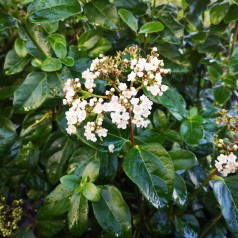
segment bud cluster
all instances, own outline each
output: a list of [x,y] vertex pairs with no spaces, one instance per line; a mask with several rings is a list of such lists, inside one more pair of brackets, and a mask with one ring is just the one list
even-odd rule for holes
[[[169,88],[162,83],[162,76],[170,73],[170,69],[163,69],[164,64],[162,60],[158,59],[157,48],[153,48],[150,55],[145,58],[140,55],[140,50],[137,46],[133,46],[122,51],[118,51],[116,57],[102,56],[93,60],[89,69],[85,70],[82,74],[82,79],[68,79],[63,89],[65,97],[63,100],[63,105],[69,105],[69,109],[66,113],[66,117],[68,126],[66,130],[68,134],[75,134],[78,126],[85,121],[84,132],[85,139],[95,142],[100,138],[106,137],[108,133],[107,129],[103,127],[103,122],[106,117],[120,129],[125,129],[131,124],[137,127],[147,127],[149,123],[148,117],[151,113],[153,103],[143,94],[142,89],[146,89],[154,96],[162,96],[164,92]],[[103,80],[105,89],[104,92],[97,90]]]
[[0,197],[0,235],[1,233],[3,237],[10,237],[15,229],[17,229],[17,222],[21,220],[23,212],[21,205],[23,203],[22,199],[18,200],[14,200],[12,204],[12,207],[9,207],[6,203],[6,198],[4,197]]

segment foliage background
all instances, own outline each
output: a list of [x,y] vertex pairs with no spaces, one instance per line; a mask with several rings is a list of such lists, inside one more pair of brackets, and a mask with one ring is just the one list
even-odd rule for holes
[[[125,1],[121,0],[64,1],[60,0],[30,0],[0,1],[0,117],[0,193],[7,198],[7,202],[11,207],[12,200],[22,198],[24,212],[19,227],[11,237],[60,237],[118,237],[238,237],[238,215],[237,174],[226,178],[209,176],[218,153],[212,138],[216,133],[222,138],[227,137],[227,127],[217,127],[215,121],[219,108],[225,108],[234,114],[233,106],[237,104],[238,49],[237,45],[238,19],[238,0],[213,1],[193,0],[169,2],[134,0]],[[147,54],[155,45],[166,67],[172,69],[172,74],[164,80],[170,89],[163,97],[150,98],[155,102],[150,128],[135,131],[136,143],[144,151],[151,150],[161,160],[163,153],[167,156],[159,165],[149,155],[147,161],[134,161],[130,151],[135,168],[151,166],[148,173],[150,177],[156,176],[166,183],[167,179],[163,173],[153,170],[168,168],[168,176],[171,183],[167,196],[158,189],[149,194],[147,185],[154,186],[143,171],[129,171],[126,164],[130,144],[126,133],[115,130],[111,131],[118,139],[120,145],[114,154],[105,153],[98,144],[84,143],[86,139],[68,136],[65,131],[66,124],[64,116],[65,109],[62,104],[64,82],[69,78],[80,77],[82,72],[90,66],[91,60],[100,54],[115,55],[115,51],[137,43]],[[95,201],[97,194],[91,187],[86,191],[92,192],[91,196],[71,191],[80,184],[100,188],[100,202]],[[79,178],[89,176],[90,182]]]

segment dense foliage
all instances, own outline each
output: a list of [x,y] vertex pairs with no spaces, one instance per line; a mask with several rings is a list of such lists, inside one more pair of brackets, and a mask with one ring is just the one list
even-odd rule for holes
[[[238,0],[183,0],[172,3],[149,0],[0,0],[0,197],[0,236],[17,238],[48,237],[184,237],[189,238],[238,237],[238,176],[236,172],[238,165],[236,161],[238,142],[237,80],[238,76]],[[80,104],[80,114],[75,120],[76,107]],[[136,89],[133,99],[125,94]],[[116,109],[119,104],[124,114]],[[136,54],[130,50],[140,48]]]

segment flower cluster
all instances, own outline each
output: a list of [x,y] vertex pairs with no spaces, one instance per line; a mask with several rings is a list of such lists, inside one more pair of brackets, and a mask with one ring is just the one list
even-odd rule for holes
[[218,170],[218,171],[222,173],[223,176],[226,176],[231,173],[235,173],[238,167],[238,162],[236,162],[236,158],[238,158],[232,153],[231,153],[228,155],[220,154],[215,162],[215,166]]
[[[151,100],[141,92],[144,88],[154,96],[162,96],[164,92],[169,88],[162,83],[162,76],[170,73],[170,70],[162,68],[164,65],[163,61],[158,59],[157,49],[153,48],[150,55],[144,58],[140,55],[140,50],[136,45],[123,51],[119,51],[115,57],[102,56],[93,60],[89,69],[85,70],[82,74],[82,80],[77,79],[68,79],[63,89],[65,97],[63,100],[63,105],[70,105],[69,109],[66,113],[67,125],[67,133],[71,134],[75,134],[79,125],[85,121],[84,130],[84,135],[86,139],[94,142],[107,136],[108,130],[103,125],[104,119],[109,118],[111,122],[121,129],[125,129],[130,125],[134,125],[137,127],[147,127],[150,121],[148,120],[153,104]],[[104,80],[104,92],[97,93],[97,85]],[[112,152],[113,147],[109,148]]]

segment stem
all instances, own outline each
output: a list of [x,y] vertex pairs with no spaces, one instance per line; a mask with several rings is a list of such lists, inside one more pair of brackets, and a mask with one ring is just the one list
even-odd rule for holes
[[34,37],[28,29],[25,23],[23,22],[21,22],[21,24],[23,28],[27,34],[34,44],[39,50],[43,55],[46,59],[48,56],[41,47],[35,39]]
[[207,185],[218,172],[217,168],[216,170],[215,168],[210,174],[208,178],[196,189],[188,196],[187,201],[188,202],[192,199],[194,195],[195,195],[200,191],[201,191],[203,187]]
[[132,148],[136,147],[135,146],[134,134],[132,120],[131,109],[129,109],[129,115],[130,117],[129,122],[130,128],[131,142]]
[[209,225],[210,226],[208,226],[204,229],[199,237],[200,238],[204,237],[204,236],[217,222],[222,218],[222,214],[220,212],[213,220]]
[[238,32],[238,22],[237,20],[235,26],[234,30],[232,43],[230,55],[232,55],[233,52],[236,44]]

